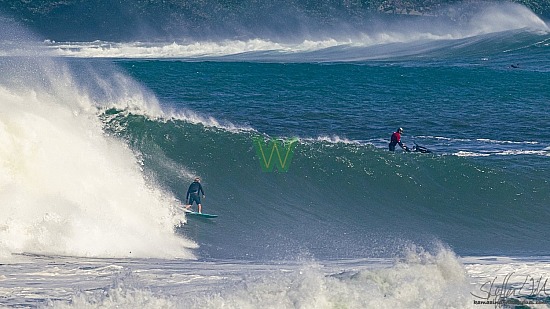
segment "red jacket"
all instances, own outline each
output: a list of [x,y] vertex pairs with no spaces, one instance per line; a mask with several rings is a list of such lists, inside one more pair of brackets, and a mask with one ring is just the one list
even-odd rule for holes
[[398,132],[394,132],[391,137],[391,141],[394,145],[400,143],[401,134]]

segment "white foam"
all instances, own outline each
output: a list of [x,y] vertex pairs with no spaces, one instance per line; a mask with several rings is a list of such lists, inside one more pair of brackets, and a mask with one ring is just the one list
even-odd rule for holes
[[292,262],[281,262],[274,264],[248,263],[234,264],[228,261],[217,263],[202,263],[184,271],[155,271],[155,276],[148,276],[152,281],[143,281],[150,272],[141,270],[130,277],[130,283],[142,282],[155,288],[158,293],[152,294],[145,288],[135,288],[118,285],[96,293],[80,293],[73,296],[70,303],[63,301],[53,302],[53,308],[128,308],[132,307],[153,308],[160,305],[169,308],[275,308],[279,309],[292,308],[385,308],[473,308],[470,292],[473,288],[463,267],[458,258],[450,251],[444,250],[437,254],[431,254],[424,252],[410,252],[406,257],[395,262],[385,261],[381,264],[367,260],[339,261],[322,263],[310,261]]
[[356,144],[354,145],[361,144],[357,141],[351,140],[347,138],[345,138],[335,135],[330,136],[326,135],[321,135],[323,136],[319,136],[316,138],[307,138],[301,139],[305,141],[324,142],[334,144],[341,144],[339,143],[348,144]]
[[[34,78],[28,78],[26,83],[15,88],[8,83],[0,84],[0,195],[2,216],[0,220],[0,251],[4,256],[14,253],[28,252],[44,254],[103,257],[172,257],[194,258],[189,248],[197,247],[195,243],[175,235],[172,228],[183,220],[183,216],[177,214],[178,203],[173,196],[146,180],[135,155],[123,142],[106,136],[97,117],[97,104],[91,100],[91,95],[78,88],[67,71],[54,70],[52,77],[44,73],[36,79],[49,81],[36,84]],[[48,71],[47,65],[34,63],[44,72]],[[119,93],[119,97],[124,97],[124,93]]]
[[[47,305],[56,308],[275,308],[462,308],[490,308],[473,303],[477,300],[500,300],[506,293],[517,302],[534,300],[545,301],[548,289],[545,283],[550,276],[549,258],[475,257],[458,258],[451,250],[441,249],[436,253],[429,253],[413,247],[402,258],[364,259],[321,261],[313,261],[308,258],[297,261],[259,262],[222,260],[224,261],[162,261],[146,259],[123,259],[117,260],[58,258],[53,265],[48,260],[32,257],[28,264],[6,265],[0,273],[0,278],[7,278],[10,284],[0,290],[5,295],[4,304],[21,307],[22,300],[34,301],[52,299]],[[532,308],[547,308],[543,303]],[[488,282],[494,282],[492,288]]]
[[501,151],[494,154],[496,155],[507,156],[511,155],[515,156],[516,155],[540,155],[545,156],[549,155],[549,151],[539,150],[523,150],[517,149],[519,150],[509,150]]
[[514,141],[500,140],[496,140],[484,138],[471,139],[459,138],[453,138],[438,136],[416,136],[419,138],[432,139],[449,141],[454,142],[469,142],[476,141],[484,143],[499,144],[521,144],[534,145],[539,143],[540,142],[534,141]]
[[542,257],[536,258],[487,257],[469,257],[461,259],[465,262],[464,266],[475,285],[475,289],[470,293],[475,300],[482,300],[503,301],[507,297],[526,303],[535,302],[535,304],[529,304],[529,308],[548,308],[548,302],[547,297],[550,292],[550,288],[547,283],[550,278],[550,268],[547,258]]
[[177,111],[166,112],[164,118],[165,119],[175,120],[179,120],[194,124],[201,124],[207,127],[219,128],[227,131],[235,133],[244,132],[257,132],[255,129],[249,126],[239,125],[233,123],[229,121],[221,121],[211,116],[201,115],[195,112],[190,110],[181,109]]
[[76,295],[72,298],[70,303],[66,303],[58,301],[50,303],[50,306],[57,309],[62,309],[77,308],[82,309],[105,308],[121,309],[148,308],[154,309],[161,308],[171,309],[172,308],[180,308],[176,299],[172,299],[169,297],[160,296],[146,289],[133,289],[122,286],[118,286],[110,289],[104,293],[98,293],[89,295],[83,294]]
[[452,154],[456,156],[467,157],[477,157],[500,156],[511,156],[528,155],[549,156],[550,152],[543,150],[526,150],[517,149],[513,150],[497,150],[489,152],[481,152],[463,151],[459,151]]
[[511,141],[501,140],[483,139],[476,139],[476,141],[484,142],[488,143],[507,144],[538,144],[538,142],[534,141]]
[[454,154],[454,155],[464,157],[483,157],[490,156],[490,154],[484,153],[479,153],[467,151],[459,151],[455,153]]
[[357,308],[471,308],[469,293],[471,289],[466,273],[458,259],[450,251],[443,251],[435,255],[424,253],[411,253],[403,260],[399,261],[390,267],[357,264],[345,266],[340,265],[323,265],[315,263],[307,263],[299,268],[278,273],[271,273],[267,276],[234,288],[219,295],[215,295],[198,303],[197,308]]
[[57,56],[87,58],[140,58],[144,59],[151,58],[190,58],[211,57],[231,55],[254,52],[269,52],[286,53],[305,52],[315,50],[323,49],[335,46],[349,44],[349,41],[341,42],[335,39],[321,40],[317,41],[305,40],[301,43],[293,44],[274,42],[270,40],[262,39],[253,39],[249,40],[225,40],[217,42],[210,41],[188,42],[174,42],[156,43],[138,42],[124,43],[99,41],[87,42],[64,42],[58,43],[50,41],[45,41],[46,45],[53,54]]

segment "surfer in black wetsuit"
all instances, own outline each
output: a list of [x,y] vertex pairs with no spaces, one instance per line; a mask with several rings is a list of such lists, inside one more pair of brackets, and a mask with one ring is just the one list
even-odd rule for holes
[[194,202],[198,205],[198,212],[202,214],[202,209],[201,200],[200,196],[202,195],[203,198],[205,198],[204,191],[201,184],[200,183],[200,178],[196,177],[194,181],[189,187],[187,191],[186,198],[186,204],[185,208],[187,209],[191,208]]
[[415,143],[415,147],[414,145],[412,151],[414,152],[427,153],[431,153],[432,151],[423,146],[421,146]]
[[392,134],[390,143],[389,144],[389,150],[391,151],[395,151],[396,144],[397,145],[398,145],[403,149],[406,151],[410,151],[407,146],[404,145],[401,141],[401,134],[403,133],[403,129],[402,128],[398,128],[397,131]]

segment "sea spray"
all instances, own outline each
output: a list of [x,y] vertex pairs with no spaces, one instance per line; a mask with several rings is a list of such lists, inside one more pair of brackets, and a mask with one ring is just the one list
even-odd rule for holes
[[0,252],[5,256],[11,253],[29,253],[97,257],[117,257],[124,256],[143,257],[194,258],[189,248],[197,247],[195,243],[173,233],[173,228],[186,220],[179,211],[179,204],[172,194],[160,187],[144,175],[135,153],[123,142],[104,133],[98,113],[107,106],[121,106],[155,114],[160,110],[151,96],[128,77],[108,66],[102,67],[101,75],[89,67],[76,73],[68,64],[41,57],[16,57],[3,59],[0,63],[3,73],[0,83],[0,196],[3,216],[0,220]]

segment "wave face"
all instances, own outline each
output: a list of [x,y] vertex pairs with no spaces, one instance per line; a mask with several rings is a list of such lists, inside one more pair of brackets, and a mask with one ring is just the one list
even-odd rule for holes
[[[132,147],[141,151],[145,167],[157,175],[158,180],[183,201],[187,185],[196,174],[203,177],[207,197],[203,211],[220,214],[220,220],[213,222],[193,222],[178,231],[208,246],[199,249],[201,256],[221,258],[258,258],[285,259],[306,254],[321,258],[392,256],[411,243],[421,244],[428,248],[444,241],[460,253],[494,254],[506,252],[542,254],[550,244],[537,236],[546,231],[548,212],[544,201],[549,198],[543,173],[517,173],[516,169],[509,171],[491,163],[444,155],[394,155],[371,145],[319,139],[298,141],[289,171],[285,173],[266,173],[262,171],[253,143],[254,138],[261,137],[257,132],[230,132],[225,129],[179,120],[160,121],[111,109],[105,116],[106,129],[127,140]],[[529,242],[536,237],[538,252]]]
[[[546,231],[547,207],[548,136],[539,132],[546,120],[540,116],[546,105],[545,79],[548,69],[548,33],[524,29],[506,31],[453,40],[392,44],[374,47],[385,53],[381,60],[363,60],[345,64],[335,60],[348,55],[338,48],[299,53],[296,63],[287,63],[284,57],[254,53],[215,58],[219,61],[149,61],[126,59],[116,62],[156,93],[164,107],[185,113],[160,121],[115,109],[105,116],[106,130],[117,133],[144,156],[144,166],[182,201],[189,181],[196,175],[202,176],[207,192],[205,211],[219,214],[221,219],[209,224],[191,224],[177,231],[204,244],[198,251],[201,256],[219,258],[262,258],[283,259],[305,254],[326,258],[391,256],[412,242],[427,247],[443,241],[459,254],[544,254],[549,243],[537,236]],[[263,173],[253,141],[256,137],[298,139],[292,163],[287,173]],[[387,153],[387,138],[399,125],[407,128],[406,143],[415,141],[436,151],[433,155],[405,156]],[[322,54],[333,61],[318,63],[313,58]],[[404,46],[415,46],[402,55],[395,51]]]

